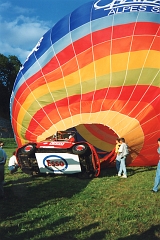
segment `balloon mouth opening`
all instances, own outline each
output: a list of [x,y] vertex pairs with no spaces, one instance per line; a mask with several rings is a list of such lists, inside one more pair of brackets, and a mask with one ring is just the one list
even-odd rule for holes
[[88,142],[98,149],[102,151],[106,151],[108,152],[112,151],[115,146],[116,140],[118,137],[117,133],[110,127],[102,124],[97,124],[97,123],[95,124],[81,124],[73,128],[71,128],[76,130],[78,136],[80,141],[84,141],[83,140]]

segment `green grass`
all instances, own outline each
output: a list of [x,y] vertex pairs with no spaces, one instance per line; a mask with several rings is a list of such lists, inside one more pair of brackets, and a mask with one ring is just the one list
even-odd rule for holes
[[[12,239],[21,240],[55,240],[76,240],[74,239],[83,240],[121,240],[152,240],[160,239],[160,192],[156,194],[151,193],[154,180],[156,167],[148,168],[127,168],[129,177],[126,179],[121,179],[116,176],[115,169],[107,169],[102,171],[99,177],[91,180],[87,179],[82,180],[75,177],[68,176],[42,177],[31,177],[23,173],[19,170],[16,174],[10,175],[6,165],[6,171],[5,178],[6,184],[4,188],[5,192],[5,200],[0,202],[0,240]],[[9,158],[15,147],[14,143],[4,150],[6,151]]]

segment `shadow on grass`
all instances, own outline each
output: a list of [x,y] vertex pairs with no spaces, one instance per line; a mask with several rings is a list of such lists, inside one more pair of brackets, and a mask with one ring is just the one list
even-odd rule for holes
[[99,178],[108,177],[112,177],[116,175],[117,175],[116,168],[110,167],[112,168],[102,169],[99,176],[97,177]]
[[[26,221],[24,226],[23,224],[21,233],[18,232],[18,226],[11,226],[5,229],[4,233],[4,229],[0,228],[0,233],[3,238],[3,240],[8,240],[6,239],[13,240],[20,240],[24,239],[26,240],[30,239],[49,240],[75,240],[80,239],[87,240],[100,240],[105,239],[106,234],[110,232],[108,230],[104,231],[100,231],[93,234],[92,233],[90,237],[80,237],[79,239],[78,234],[79,235],[81,236],[84,232],[88,232],[92,230],[93,229],[97,229],[99,225],[98,223],[88,224],[90,225],[80,228],[75,227],[75,229],[69,230],[64,228],[63,233],[56,233],[57,229],[59,229],[59,227],[63,227],[63,224],[65,224],[75,217],[65,217],[55,221],[51,222],[45,226],[44,225],[40,227],[33,230],[27,230],[25,226],[26,224],[26,227],[29,223],[31,225],[35,223],[32,221]],[[45,237],[45,235],[46,231],[47,232],[51,233],[49,237]],[[33,220],[39,222],[42,220],[39,218],[35,219]],[[7,233],[10,233],[10,236],[7,236]],[[2,234],[3,231],[3,236]]]
[[131,168],[127,168],[128,177],[129,176],[130,176],[144,172],[153,171],[155,171],[155,167],[141,167],[135,168],[137,167],[133,167]]
[[160,225],[156,225],[154,226],[153,226],[149,229],[143,233],[139,235],[132,235],[127,237],[121,238],[116,239],[118,240],[159,240],[160,238]]
[[[93,223],[83,227],[77,225],[73,226],[70,226],[70,221],[74,222],[75,215],[62,217],[55,221],[50,208],[46,208],[47,212],[39,214],[38,209],[47,206],[57,204],[63,199],[70,199],[76,194],[80,193],[89,183],[92,179],[84,179],[82,180],[75,177],[61,176],[49,177],[51,176],[43,177],[31,177],[18,173],[18,175],[12,176],[12,180],[7,183],[5,187],[5,193],[6,197],[3,202],[0,202],[0,239],[5,240],[9,239],[14,240],[14,239],[19,240],[37,239],[42,240],[75,240],[79,239],[88,240],[97,240],[107,239],[107,234],[110,234],[108,230],[100,230],[99,223]],[[152,227],[147,231],[140,235],[135,235],[119,239],[116,240],[138,240],[142,239],[149,240],[157,240],[156,233],[159,229],[159,225],[154,227]],[[117,171],[113,168],[109,169],[103,170],[100,177],[112,176]],[[149,170],[146,168],[141,169],[135,169],[135,173]],[[37,216],[30,215],[28,220],[27,216],[33,212],[27,213],[33,209]],[[65,209],[60,204],[59,210],[65,214]],[[90,232],[94,233],[90,235],[86,234],[83,233]],[[72,203],[74,208],[77,206]],[[147,238],[148,236],[152,236],[151,238]],[[17,176],[19,179],[15,180]],[[69,205],[65,204],[68,208]],[[4,224],[6,220],[7,224]],[[67,223],[67,229],[65,227]],[[86,238],[86,235],[90,236]],[[154,169],[151,168],[149,171]],[[67,214],[69,214],[68,210]]]
[[0,220],[2,221],[9,217],[15,216],[15,215],[20,213],[24,213],[37,206],[45,202],[52,200],[60,199],[65,198],[70,198],[74,195],[80,192],[87,186],[91,179],[86,179],[82,180],[75,177],[71,178],[66,176],[50,177],[51,176],[45,177],[32,177],[28,176],[22,177],[24,176],[18,173],[19,179],[15,180],[13,175],[12,180],[8,181],[4,187],[5,197],[4,199],[0,201]]
[[[154,171],[157,169],[154,167],[127,167],[127,173],[128,177],[130,177],[136,174],[143,173],[141,172]],[[106,177],[110,177],[117,176],[117,173],[116,168],[112,167],[106,169],[102,169],[100,174],[99,177],[101,178]]]
[[[108,232],[109,234],[109,231],[107,230],[100,231],[90,235],[90,237],[83,237],[83,239],[81,235],[82,233],[91,231],[93,229],[97,229],[99,225],[98,223],[94,223],[92,224],[91,224],[87,226],[82,228],[69,231],[65,232],[61,234],[55,235],[55,234],[47,238],[43,238],[42,240],[76,240],[80,239],[87,240],[101,240],[106,239],[105,237]],[[80,235],[81,236],[79,239],[78,235]]]
[[[74,177],[61,176],[51,177],[34,177],[24,176],[18,173],[17,178],[19,175],[19,179],[15,180],[13,175],[12,178],[13,180],[8,181],[4,187],[5,193],[5,198],[0,203],[0,227],[0,235],[3,240],[8,239],[29,239],[44,231],[49,231],[53,234],[55,226],[62,225],[61,227],[62,229],[63,224],[71,219],[70,217],[61,218],[59,221],[53,222],[46,225],[46,223],[42,223],[40,218],[34,216],[33,224],[35,221],[40,223],[41,227],[33,230],[29,229],[26,233],[26,226],[32,225],[32,221],[30,220],[24,219],[24,215],[28,215],[26,213],[35,208],[46,206],[50,204],[58,204],[61,199],[69,199],[83,190],[87,186],[91,179],[81,179]],[[67,231],[64,229],[63,233],[58,235],[54,234],[54,238],[50,237],[47,239],[77,239],[70,237],[79,232],[83,231],[83,229],[79,230],[76,228],[75,230]],[[87,229],[91,229],[95,226],[89,225]],[[44,212],[43,221],[46,217]],[[20,218],[23,217],[22,224]],[[7,225],[5,223],[7,219]],[[17,227],[15,223],[18,223]],[[90,238],[93,239],[98,239],[96,238]],[[9,220],[10,224],[8,222]]]
[[[88,184],[91,180],[92,179],[85,179],[81,180],[81,179],[75,177],[61,176],[55,176],[37,177],[33,177],[27,176],[29,177],[22,177],[16,180],[13,180],[6,182],[5,187],[5,194],[7,199],[10,200],[14,197],[18,197],[20,198],[26,195],[29,197],[34,197],[35,193],[37,194],[36,197],[36,201],[38,201],[34,204],[40,203],[38,199],[41,199],[41,195],[45,192],[45,195],[43,195],[43,200],[48,200],[48,199],[64,197],[65,198],[70,198],[75,194],[81,192]],[[68,189],[68,191],[65,190]],[[20,195],[18,194],[21,193]]]
[[[70,240],[79,239],[75,236],[80,235],[83,231],[87,232],[93,229],[97,229],[99,224],[98,223],[94,223],[82,228],[78,228],[76,225],[70,229],[69,221],[73,221],[74,215],[70,217],[63,217],[56,221],[48,221],[48,219],[52,219],[52,215],[49,211],[43,215],[39,216],[38,212],[38,208],[42,208],[50,204],[58,204],[61,199],[64,198],[69,199],[74,195],[82,191],[88,184],[92,180],[88,179],[79,179],[75,177],[60,176],[56,177],[23,177],[23,175],[19,174],[20,178],[16,180],[12,180],[7,182],[4,188],[5,190],[5,199],[0,204],[0,227],[0,235],[3,240],[11,239],[12,240],[31,239],[50,240],[48,239],[63,240]],[[95,233],[90,237],[85,240],[96,239],[103,239],[106,233],[102,231]],[[37,216],[33,216],[33,220],[30,216],[27,220],[27,212],[37,207]],[[67,230],[63,225],[68,223]],[[7,219],[7,224],[4,223]],[[30,227],[28,226],[36,226],[37,227]]]

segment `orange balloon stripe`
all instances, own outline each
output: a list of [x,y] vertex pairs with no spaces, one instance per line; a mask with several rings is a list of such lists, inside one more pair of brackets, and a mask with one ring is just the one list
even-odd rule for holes
[[160,36],[159,37],[157,36],[154,40],[153,45],[152,43],[151,50],[153,50],[160,51],[160,46],[159,42]]

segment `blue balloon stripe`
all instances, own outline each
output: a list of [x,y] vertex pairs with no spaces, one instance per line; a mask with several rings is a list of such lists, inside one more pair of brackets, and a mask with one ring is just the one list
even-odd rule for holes
[[45,34],[41,40],[40,45],[38,48],[38,51],[36,51],[36,56],[38,60],[48,49],[49,49],[52,44],[51,39],[51,35],[52,29],[51,29],[46,33]]
[[77,9],[72,12],[70,19],[70,30],[73,31],[73,30],[78,28],[83,25],[84,25],[89,22],[93,20],[92,19],[93,3],[95,2],[91,1],[93,2],[89,2],[81,6]]
[[156,13],[150,12],[142,12],[139,14],[138,21],[141,22],[151,22],[155,23],[160,24],[160,15]]
[[87,23],[81,26],[76,29],[74,29],[71,33],[72,41],[74,42],[78,40],[79,39],[83,38],[83,37],[88,35],[89,34],[90,34],[92,21],[90,25],[90,23]]

